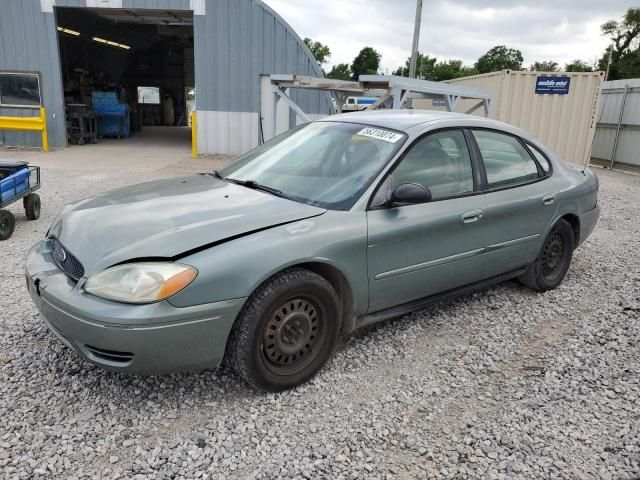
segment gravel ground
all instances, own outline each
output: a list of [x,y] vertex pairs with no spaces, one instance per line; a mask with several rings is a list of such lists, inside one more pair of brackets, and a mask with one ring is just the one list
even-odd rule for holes
[[86,363],[64,347],[46,330],[24,287],[23,260],[28,248],[40,239],[63,204],[108,188],[192,170],[194,164],[185,161],[159,171],[73,171],[53,168],[43,171],[43,218],[37,222],[27,222],[20,208],[12,208],[19,218],[15,236],[0,247],[0,478],[259,478],[398,479],[421,478],[622,478],[640,478],[640,228],[636,219],[640,202],[640,177],[600,171],[602,215],[598,230],[576,253],[572,267],[561,288],[539,295],[512,282],[358,332],[341,346],[332,361],[311,383],[279,395],[252,392],[228,369],[161,377],[139,378],[105,372]]

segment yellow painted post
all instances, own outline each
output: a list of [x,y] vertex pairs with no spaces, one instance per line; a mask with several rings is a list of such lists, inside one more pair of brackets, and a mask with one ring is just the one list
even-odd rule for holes
[[197,150],[197,130],[196,115],[196,111],[193,111],[191,115],[192,140],[192,154],[193,158],[197,158],[198,155]]
[[44,107],[40,107],[40,118],[43,123],[42,136],[42,148],[44,152],[49,152],[48,137],[47,126],[46,111]]

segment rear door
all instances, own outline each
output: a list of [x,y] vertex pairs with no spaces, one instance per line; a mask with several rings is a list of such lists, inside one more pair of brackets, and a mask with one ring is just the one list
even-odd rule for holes
[[476,152],[482,159],[485,192],[484,197],[486,205],[486,248],[484,258],[483,278],[490,278],[525,266],[532,262],[538,254],[542,238],[557,209],[549,163],[542,165],[538,163],[529,147],[518,137],[502,132],[491,130],[472,130],[476,145]]
[[[369,311],[373,312],[419,299],[479,280],[482,272],[481,254],[485,245],[483,209],[484,196],[478,192],[479,180],[477,168],[471,159],[465,135],[462,130],[452,129],[429,134],[416,141],[379,189],[368,212],[368,260],[370,299]],[[429,203],[392,207],[382,206],[389,192],[402,183],[417,183],[429,189],[434,197]]]

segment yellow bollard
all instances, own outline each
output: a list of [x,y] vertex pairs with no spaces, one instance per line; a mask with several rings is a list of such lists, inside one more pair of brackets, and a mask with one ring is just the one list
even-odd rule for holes
[[49,152],[48,137],[47,126],[46,111],[44,107],[40,107],[40,118],[43,123],[42,138],[42,148],[44,152]]
[[198,155],[197,150],[197,132],[196,115],[196,111],[193,111],[191,115],[192,140],[192,154],[193,158],[197,158]]

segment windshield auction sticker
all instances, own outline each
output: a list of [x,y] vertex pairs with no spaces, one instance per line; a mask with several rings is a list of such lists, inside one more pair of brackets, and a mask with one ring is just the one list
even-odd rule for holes
[[358,132],[357,135],[368,137],[392,143],[395,143],[402,139],[404,135],[389,131],[375,128],[367,127]]

